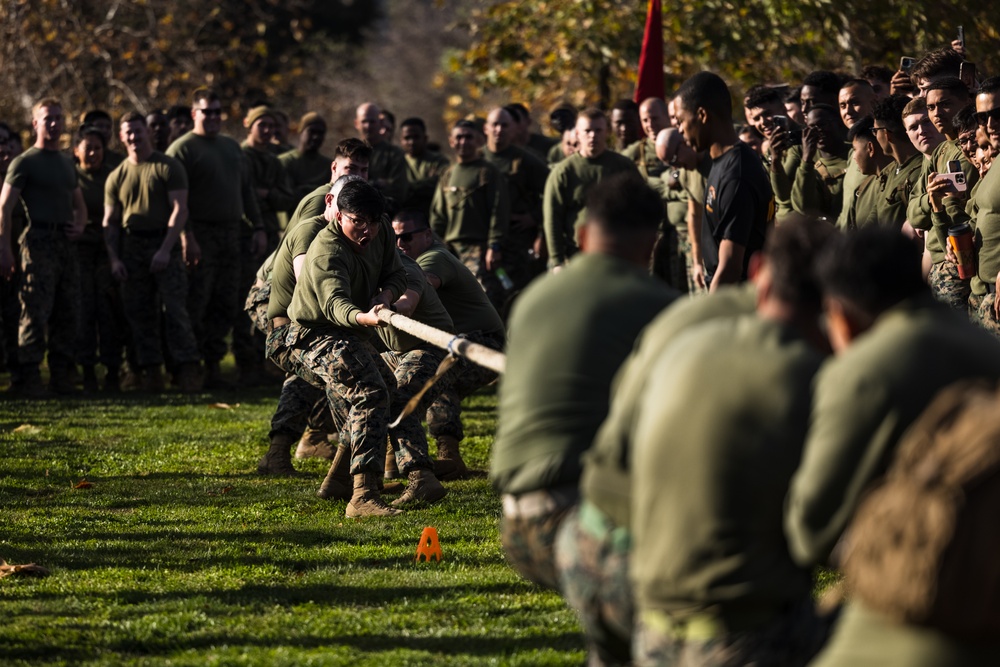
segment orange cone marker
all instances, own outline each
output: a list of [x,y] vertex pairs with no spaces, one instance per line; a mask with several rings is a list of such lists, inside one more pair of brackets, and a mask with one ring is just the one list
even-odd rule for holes
[[433,556],[439,563],[442,559],[442,555],[437,532],[435,527],[424,527],[417,547],[415,561],[420,562],[423,556],[428,563]]

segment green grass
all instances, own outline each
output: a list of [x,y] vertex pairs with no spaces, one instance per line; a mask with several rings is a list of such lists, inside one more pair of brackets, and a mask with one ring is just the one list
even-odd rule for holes
[[[295,464],[309,475],[291,480],[260,477],[253,472],[265,446],[277,388],[192,397],[169,395],[28,402],[0,399],[0,557],[11,563],[35,562],[52,570],[47,578],[9,577],[0,581],[0,663],[8,665],[580,665],[585,657],[576,617],[557,596],[525,582],[505,563],[498,538],[499,500],[483,478],[449,484],[450,495],[438,505],[395,518],[358,521],[344,519],[344,502],[326,502],[313,495],[327,466],[315,459]],[[495,425],[495,397],[486,393],[467,402],[465,452],[470,465],[484,470]],[[423,527],[437,527],[444,555],[442,563],[414,563],[413,556]],[[239,405],[230,410],[209,408],[216,400]],[[85,477],[92,488],[72,488]]]

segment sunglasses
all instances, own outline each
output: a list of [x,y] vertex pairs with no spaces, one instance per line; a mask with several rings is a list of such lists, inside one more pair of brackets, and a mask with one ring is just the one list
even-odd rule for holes
[[1000,122],[1000,107],[997,107],[988,111],[982,112],[977,112],[975,116],[977,123],[981,126],[986,126],[991,118],[996,122]]
[[425,228],[421,229],[415,230],[401,234],[396,234],[396,239],[404,243],[408,243],[412,241],[414,235],[420,233],[424,231],[429,228]]

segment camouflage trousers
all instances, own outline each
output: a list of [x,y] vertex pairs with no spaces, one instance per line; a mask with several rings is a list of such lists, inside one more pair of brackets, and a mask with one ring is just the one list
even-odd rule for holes
[[250,288],[244,306],[244,310],[253,325],[265,338],[268,336],[269,328],[267,313],[271,289],[271,282],[269,277],[267,281],[262,282],[256,278],[253,284]]
[[634,606],[628,574],[628,561],[630,549],[630,537],[626,527],[617,526],[593,504],[584,501],[564,519],[556,539],[555,556],[561,591],[566,601],[578,614],[586,639],[591,667],[632,664],[631,642],[634,620]]
[[[451,436],[460,441],[465,436],[461,421],[461,403],[467,397],[495,380],[497,376],[495,372],[463,359],[454,365],[441,381],[441,389],[426,413],[428,429],[433,437]],[[464,336],[469,341],[502,351],[504,344],[502,336],[476,331]]]
[[974,307],[972,314],[972,319],[983,328],[998,338],[1000,338],[1000,322],[994,312],[994,304],[996,297],[996,293],[988,293],[980,297],[972,297],[970,300],[970,307]]
[[[323,390],[322,380],[307,369],[300,369],[306,377],[300,377],[295,371],[290,359],[291,350],[287,346],[285,342],[291,328],[296,325],[286,324],[271,330],[265,342],[265,356],[286,373],[275,412],[272,417],[269,437],[279,434],[300,437],[308,424],[312,425],[316,412],[325,413],[327,423],[333,421],[329,404]],[[327,432],[340,430],[335,423],[320,430]]]
[[[141,367],[163,364],[163,343],[165,342],[172,363],[178,364],[199,362],[200,354],[186,306],[187,288],[187,277],[179,245],[173,248],[167,268],[157,273],[151,272],[150,265],[153,256],[162,245],[162,237],[142,237],[125,233],[122,242],[122,260],[129,276],[122,286],[122,301],[131,332],[136,363]],[[161,316],[168,335],[162,340]]]
[[20,364],[37,366],[44,360],[47,348],[49,368],[67,368],[74,364],[79,321],[80,285],[77,257],[72,244],[61,229],[49,230],[29,227],[21,237],[21,256],[22,274],[20,294],[21,311],[18,335],[18,356]]
[[[261,332],[248,311],[240,310],[234,316],[232,338],[232,351],[238,367],[243,368],[257,367],[262,363],[264,356],[266,334]],[[256,275],[262,260],[252,256],[250,251],[252,234],[245,228],[241,228],[239,252],[239,271],[238,294],[246,294],[256,283]],[[270,246],[265,253],[271,253]]]
[[449,246],[452,251],[459,259],[476,277],[490,301],[499,312],[503,311],[503,306],[506,299],[506,291],[494,273],[486,270],[486,254],[488,246],[484,244],[475,244],[456,242],[449,242]]
[[[446,352],[429,346],[422,346],[407,352],[386,352],[381,355],[382,359],[393,372],[396,380],[392,393],[390,413],[393,420],[434,375]],[[416,469],[431,469],[433,465],[428,453],[428,443],[420,417],[427,409],[439,391],[437,383],[421,399],[420,405],[396,427],[389,430],[390,443],[394,453],[398,469],[405,475]]]
[[[578,499],[578,492],[575,486],[533,492],[516,497],[508,495],[503,496],[504,513],[500,526],[501,543],[508,561],[523,577],[546,588],[559,591],[559,579],[556,566],[555,545],[558,532],[563,521]],[[527,502],[538,507],[522,513],[517,508]]]
[[[651,274],[660,278],[673,288],[683,293],[688,291],[689,274],[686,255],[681,248],[679,229],[668,223],[663,223],[658,233],[650,261],[650,270]],[[687,236],[686,229],[683,235]]]
[[74,244],[80,275],[80,327],[76,348],[76,361],[85,366],[93,366],[99,361],[107,368],[119,368],[122,363],[124,346],[127,335],[127,326],[124,316],[119,287],[112,276],[106,248],[100,237],[77,240]]
[[[323,388],[335,423],[341,434],[341,442],[351,446],[351,474],[371,473],[381,475],[383,471],[390,402],[390,390],[385,377],[394,382],[392,374],[370,344],[351,331],[339,329],[336,334],[321,334],[293,324],[274,330],[268,346],[269,358],[280,366],[312,384]],[[275,360],[276,355],[282,357],[281,363]],[[279,344],[278,338],[283,338],[283,346]]]
[[0,329],[2,340],[3,366],[12,374],[12,381],[16,381],[19,375],[18,368],[18,356],[17,352],[19,323],[21,312],[19,297],[21,278],[21,272],[18,267],[10,280],[0,280],[0,318],[2,322]]
[[969,279],[960,279],[958,271],[958,265],[946,260],[932,265],[929,273],[928,280],[932,292],[937,299],[957,310],[967,313],[969,306],[968,302],[971,291]]
[[232,329],[238,309],[240,264],[239,221],[203,222],[194,221],[191,226],[202,253],[200,263],[190,272],[187,305],[191,324],[203,358],[209,362],[219,362],[227,352],[226,337]]
[[[678,665],[694,667],[741,667],[745,665],[772,665],[784,667],[795,667],[807,665],[827,640],[833,619],[819,617],[816,613],[812,601],[807,599],[752,631],[721,632],[710,638],[712,631],[700,632],[701,627],[675,625],[665,614],[657,612],[639,612],[633,644],[636,667],[658,667]],[[705,627],[711,628],[715,623],[710,620]]]
[[687,293],[692,295],[705,292],[705,288],[698,286],[694,279],[693,267],[695,260],[689,232],[687,228],[677,228],[679,250],[683,253],[687,283]]

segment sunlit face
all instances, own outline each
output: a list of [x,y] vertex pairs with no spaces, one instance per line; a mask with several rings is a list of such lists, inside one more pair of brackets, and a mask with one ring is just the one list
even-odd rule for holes
[[380,117],[380,111],[377,106],[370,104],[364,104],[357,108],[355,123],[355,127],[366,141],[373,145],[382,141],[382,131],[383,127]]
[[64,129],[65,122],[63,112],[61,107],[56,105],[40,107],[33,115],[32,126],[36,134],[42,138],[45,143],[59,142],[58,141]]
[[79,164],[88,172],[94,172],[100,169],[103,163],[104,155],[104,145],[98,137],[88,134],[79,141],[74,148],[74,154]]
[[974,164],[977,164],[975,158],[978,147],[977,136],[979,128],[959,133],[958,138],[958,143],[966,158]]
[[356,175],[366,180],[368,179],[369,163],[360,159],[343,156],[337,156],[332,163],[332,175],[331,180],[335,181],[342,176],[349,175]]
[[665,105],[661,103],[654,102],[650,103],[644,103],[640,108],[640,119],[643,131],[648,139],[655,140],[656,136],[660,130],[664,129],[670,126],[670,122]]
[[926,99],[928,116],[935,127],[943,135],[954,135],[955,131],[953,119],[960,109],[968,104],[968,98],[960,99],[950,90],[932,90],[927,92]]
[[983,93],[976,96],[976,103],[977,119],[979,126],[983,129],[994,149],[1000,149],[1000,93]]
[[863,118],[871,114],[875,96],[871,89],[863,85],[854,85],[840,90],[838,100],[841,120],[848,129]]
[[488,116],[485,128],[487,136],[490,142],[494,145],[496,150],[502,150],[508,147],[512,143],[514,134],[513,121],[509,113],[503,109],[494,109]]
[[563,132],[561,140],[561,149],[565,157],[569,157],[579,150],[579,142],[578,142],[575,128]]
[[131,154],[142,153],[146,150],[150,137],[149,130],[145,123],[137,121],[131,121],[126,123],[122,123],[120,127],[120,140],[124,144]]
[[871,175],[877,173],[877,165],[874,160],[874,153],[878,144],[864,137],[858,136],[852,141],[853,149],[853,159],[860,172],[865,175]]
[[406,154],[411,157],[418,157],[423,154],[426,149],[427,141],[427,137],[426,133],[420,126],[411,124],[402,126],[400,133],[400,142],[403,149]]
[[335,216],[340,225],[342,231],[356,252],[362,252],[377,238],[381,225],[378,220],[367,219],[360,214],[351,213],[341,210],[337,210]]
[[396,244],[400,251],[412,259],[416,259],[428,249],[433,242],[433,235],[428,226],[420,227],[416,221],[410,220],[394,220],[392,224],[393,230],[396,236]]
[[192,115],[194,122],[194,131],[198,134],[210,137],[217,136],[221,130],[222,126],[222,108],[220,100],[213,100],[201,99],[196,102],[192,109]]
[[253,144],[260,145],[265,145],[270,143],[275,131],[276,124],[274,118],[266,115],[261,117],[254,121],[250,128],[250,137]]
[[578,145],[578,151],[584,158],[594,158],[599,156],[607,149],[607,139],[608,131],[607,120],[601,116],[593,119],[582,116],[577,119],[576,130]]
[[475,159],[479,146],[479,142],[476,132],[470,128],[464,127],[457,127],[452,130],[449,139],[449,143],[460,162],[468,162]]
[[929,156],[944,138],[934,126],[926,112],[908,115],[903,118],[904,128],[914,147],[923,154]]
[[696,151],[708,150],[707,142],[704,138],[704,125],[698,114],[684,105],[682,101],[678,100],[676,106],[677,112],[678,128],[687,143]]
[[977,132],[977,143],[976,158],[975,162],[981,176],[984,176],[989,170],[997,154],[997,148],[983,128],[979,128]]
[[779,127],[775,119],[776,116],[786,116],[786,110],[779,101],[759,107],[747,108],[746,113],[749,124],[752,126],[766,138],[770,138]]

